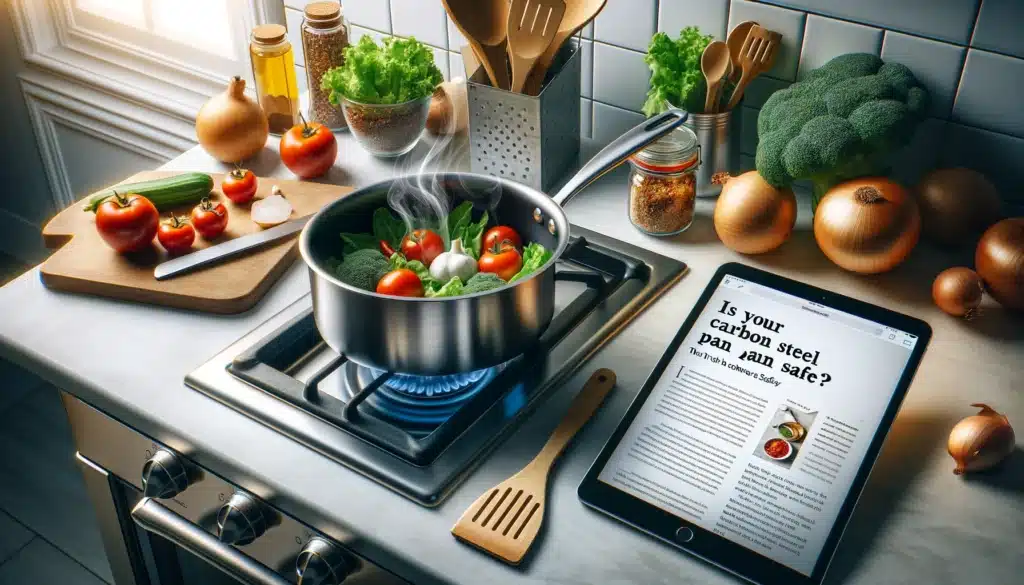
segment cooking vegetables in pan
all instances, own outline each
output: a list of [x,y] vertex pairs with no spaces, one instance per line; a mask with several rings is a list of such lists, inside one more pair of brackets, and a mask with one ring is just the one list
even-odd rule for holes
[[375,211],[372,221],[372,233],[341,233],[343,260],[333,259],[329,266],[338,279],[356,288],[394,296],[453,297],[491,290],[532,274],[546,264],[553,254],[539,243],[531,242],[524,247],[520,235],[510,226],[495,226],[487,229],[489,219],[486,212],[475,222],[472,218],[472,203],[466,202],[453,209],[446,220],[451,246],[446,250],[441,235],[429,228],[417,228],[410,231],[404,221],[393,216],[388,208],[380,208]]

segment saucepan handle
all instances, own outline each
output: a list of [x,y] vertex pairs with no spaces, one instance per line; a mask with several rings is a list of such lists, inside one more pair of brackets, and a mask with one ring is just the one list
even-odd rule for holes
[[667,134],[685,122],[688,116],[688,112],[678,109],[671,109],[659,115],[647,120],[628,131],[604,148],[580,169],[553,198],[556,203],[563,207],[584,188],[623,162],[636,152]]

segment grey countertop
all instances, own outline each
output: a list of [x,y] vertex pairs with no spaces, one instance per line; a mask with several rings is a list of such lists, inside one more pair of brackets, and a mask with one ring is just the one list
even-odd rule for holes
[[[585,508],[576,498],[576,487],[716,268],[726,261],[742,261],[923,318],[934,326],[934,339],[852,519],[827,579],[831,583],[1014,583],[1024,574],[1024,452],[1020,447],[1001,472],[966,480],[954,476],[944,440],[955,420],[974,412],[969,403],[987,402],[1024,428],[1024,319],[987,304],[984,317],[970,324],[943,316],[930,302],[930,281],[941,268],[970,259],[950,257],[919,246],[907,264],[888,274],[865,278],[844,272],[824,259],[807,228],[808,210],[801,209],[801,229],[778,251],[758,257],[741,257],[719,244],[709,217],[713,202],[701,202],[695,224],[685,233],[669,239],[654,239],[633,230],[626,216],[625,169],[617,169],[570,204],[567,215],[574,223],[688,262],[692,271],[586,365],[564,391],[556,392],[437,509],[426,509],[184,386],[182,379],[191,370],[308,291],[305,271],[299,262],[253,310],[238,316],[217,316],[48,291],[34,269],[0,290],[0,354],[159,441],[192,446],[200,463],[246,487],[273,494],[275,504],[296,515],[323,518],[319,528],[347,535],[346,542],[361,554],[413,582],[496,583],[735,583],[736,578]],[[540,448],[577,389],[596,366],[615,369],[619,384],[553,473],[545,527],[525,565],[512,569],[452,539],[449,527],[479,494],[519,469]],[[368,156],[343,135],[338,162],[325,181],[360,186],[394,172],[390,166]],[[164,166],[173,170],[226,171],[197,147]],[[291,176],[268,148],[253,167],[260,176]]]

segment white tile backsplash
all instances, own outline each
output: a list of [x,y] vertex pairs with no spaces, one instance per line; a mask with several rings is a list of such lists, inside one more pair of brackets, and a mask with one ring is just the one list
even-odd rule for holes
[[732,0],[729,15],[729,29],[741,22],[753,21],[764,27],[782,34],[781,46],[772,69],[766,75],[789,81],[795,81],[800,55],[806,17],[806,13],[743,0]]
[[830,19],[811,14],[807,18],[797,78],[802,79],[811,71],[823,65],[835,57],[847,53],[868,53],[876,55],[880,53],[883,33],[881,29],[847,22]]
[[657,29],[657,0],[608,0],[604,9],[595,20],[594,35],[595,40],[639,51],[645,51],[651,38]]
[[[782,47],[772,70],[748,86],[741,113],[745,121],[742,145],[744,165],[753,165],[758,110],[773,92],[786,87],[809,70],[844,52],[863,51],[881,55],[884,60],[906,64],[931,92],[931,117],[915,135],[912,145],[899,154],[897,177],[909,179],[933,164],[964,164],[994,175],[1004,185],[1024,182],[1024,109],[1017,105],[1018,90],[1024,83],[1024,37],[1019,16],[1024,16],[1024,0],[610,0],[596,22],[585,26],[581,86],[581,133],[606,143],[643,119],[640,111],[651,75],[642,55],[656,30],[675,37],[683,27],[694,25],[721,39],[735,23],[751,19],[783,35]],[[342,0],[345,16],[353,25],[353,39],[368,33],[378,40],[385,34],[412,35],[433,47],[437,64],[447,78],[465,75],[459,50],[467,41],[444,13],[440,0]],[[297,26],[306,0],[285,0],[290,34],[301,62]],[[936,143],[947,151],[938,158]],[[1024,192],[1011,194],[1024,203]],[[305,84],[304,71],[298,70],[301,84]],[[968,59],[966,45],[974,47]]]
[[[364,27],[391,34],[392,30],[389,0],[343,0],[342,4],[344,17],[351,23]],[[425,2],[432,2],[435,0],[421,0]]]
[[390,0],[390,6],[392,33],[399,36],[407,37],[412,36],[421,41],[432,46],[447,49],[448,43],[447,20],[443,6],[440,0]]
[[627,130],[635,126],[646,118],[640,113],[619,108],[598,102],[593,102],[593,111],[592,138],[602,144],[607,144],[622,134]]
[[303,18],[303,12],[289,8],[285,9],[287,36],[293,47],[295,62],[296,66],[304,66],[304,58],[301,34],[301,25]]
[[658,31],[664,32],[674,39],[685,26],[698,26],[703,34],[713,34],[717,40],[725,40],[727,33],[727,18],[729,10],[729,0],[662,0],[659,5]]
[[593,97],[595,100],[626,109],[637,111],[641,108],[648,90],[651,76],[649,67],[643,62],[644,54],[594,41]]

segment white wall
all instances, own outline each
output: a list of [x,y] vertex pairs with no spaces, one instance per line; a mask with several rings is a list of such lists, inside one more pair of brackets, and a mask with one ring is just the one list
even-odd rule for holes
[[0,239],[0,252],[31,260],[37,259],[42,243],[37,233],[40,224],[53,213],[52,199],[27,109],[17,76],[24,68],[6,1],[0,11],[0,108],[4,121],[4,139],[0,141]]

